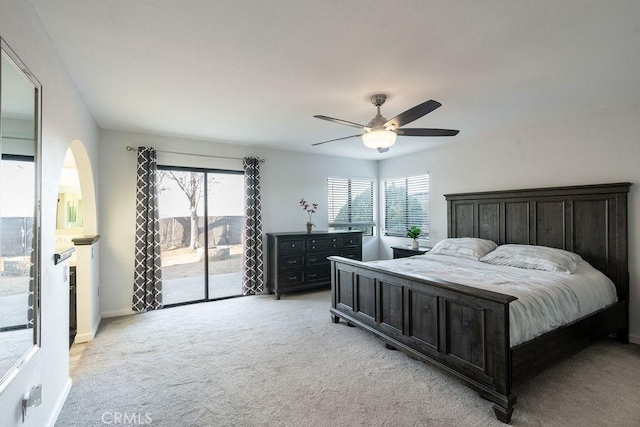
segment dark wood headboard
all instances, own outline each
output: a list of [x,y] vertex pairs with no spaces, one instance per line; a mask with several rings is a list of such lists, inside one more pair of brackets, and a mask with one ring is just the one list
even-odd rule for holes
[[448,237],[477,237],[492,240],[499,244],[525,244],[555,247],[577,253],[594,267],[606,274],[616,284],[619,300],[628,300],[629,277],[628,268],[628,253],[627,196],[631,183],[609,184],[484,192],[444,195],[447,201]]

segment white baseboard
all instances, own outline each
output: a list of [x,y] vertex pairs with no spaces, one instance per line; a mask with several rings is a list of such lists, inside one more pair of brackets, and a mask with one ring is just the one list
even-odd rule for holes
[[125,310],[120,310],[105,312],[101,312],[101,318],[108,318],[126,316],[136,314],[132,309],[127,309]]
[[102,319],[100,315],[99,315],[96,320],[96,321],[92,327],[92,332],[94,336],[94,338],[96,334],[100,324],[101,320]]
[[77,334],[74,340],[75,343],[84,343],[93,340],[97,332],[101,319],[100,315],[92,326],[91,331],[86,333],[81,334]]
[[630,334],[629,337],[629,341],[632,343],[640,345],[640,336]]
[[131,316],[132,314],[136,314],[136,312],[130,309],[129,310],[125,310],[105,311],[99,314],[104,319],[111,317]]
[[55,424],[67,398],[69,393],[72,386],[72,382],[71,378],[68,378],[63,391],[56,402],[54,409],[47,423],[47,426],[54,427]]
[[88,332],[88,333],[81,334],[77,334],[74,340],[74,343],[83,343],[87,342],[92,341],[95,336],[96,335],[92,332]]

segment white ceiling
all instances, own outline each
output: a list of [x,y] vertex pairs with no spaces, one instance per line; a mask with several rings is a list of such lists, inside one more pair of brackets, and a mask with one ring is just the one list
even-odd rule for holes
[[[416,0],[379,1],[363,0],[160,0],[30,0],[100,127],[366,159],[381,159],[532,124],[640,101],[640,2],[636,0],[538,0],[534,1]],[[383,155],[364,147],[358,138],[311,148],[312,143],[358,133],[356,129],[315,119],[312,115],[321,114],[366,124],[376,113],[368,98],[377,92],[389,95],[381,113],[389,118],[425,100],[435,99],[444,105],[409,126],[461,129],[459,135],[452,138],[400,137],[391,151]]]

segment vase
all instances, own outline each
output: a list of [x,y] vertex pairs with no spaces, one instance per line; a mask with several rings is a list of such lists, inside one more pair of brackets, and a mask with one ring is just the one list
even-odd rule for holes
[[313,225],[312,223],[307,223],[306,226],[307,233],[310,234],[312,233],[312,229]]
[[411,244],[411,248],[414,250],[420,249],[419,248],[419,242],[417,240],[413,240]]

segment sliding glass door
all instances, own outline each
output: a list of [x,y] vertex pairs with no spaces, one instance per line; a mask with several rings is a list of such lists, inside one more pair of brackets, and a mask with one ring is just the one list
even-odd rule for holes
[[241,288],[243,201],[243,172],[167,167],[159,167],[159,204],[164,306],[226,298],[241,295]]
[[242,241],[244,193],[244,177],[242,173],[234,174],[216,172],[207,174],[208,180],[207,202],[208,228],[208,281],[209,299],[216,299],[241,294],[242,270]]
[[159,170],[159,197],[158,201],[160,224],[160,235],[164,306],[194,301],[200,301],[205,299],[205,279],[202,258],[202,249],[199,243],[199,231],[203,216],[203,195],[205,176],[204,172],[171,169]]

